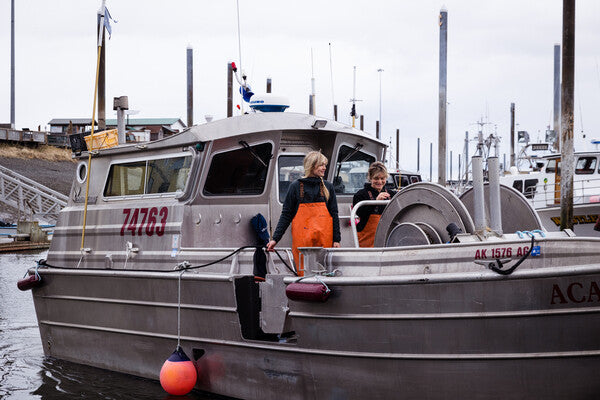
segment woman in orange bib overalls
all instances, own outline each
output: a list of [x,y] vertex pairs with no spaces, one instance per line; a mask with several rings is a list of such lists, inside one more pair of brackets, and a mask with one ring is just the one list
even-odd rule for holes
[[293,182],[289,187],[278,224],[271,241],[267,245],[267,251],[273,251],[274,246],[279,242],[290,224],[292,225],[292,251],[299,275],[303,276],[304,271],[299,258],[298,247],[339,247],[340,235],[337,202],[332,184],[323,180],[327,166],[328,159],[318,151],[311,151],[305,156],[303,164],[305,172],[305,176]]
[[[373,162],[368,169],[368,177],[369,183],[366,183],[363,189],[359,190],[353,197],[353,206],[359,202],[365,200],[388,200],[396,194],[396,190],[389,190],[385,189],[388,173],[384,164],[380,162]],[[357,225],[357,231],[360,247],[373,247],[376,230],[385,205],[378,205],[376,206],[363,206],[357,210],[357,216],[361,219]]]

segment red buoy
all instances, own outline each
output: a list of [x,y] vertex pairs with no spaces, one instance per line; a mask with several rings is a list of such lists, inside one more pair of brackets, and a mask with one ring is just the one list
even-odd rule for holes
[[296,281],[289,284],[286,288],[286,295],[288,299],[296,301],[319,302],[325,302],[331,294],[331,290],[323,283],[304,283]]
[[24,291],[32,289],[32,288],[40,286],[42,282],[42,280],[39,274],[36,273],[32,275],[28,275],[26,278],[21,279],[17,282],[17,286],[19,290]]
[[161,385],[166,392],[172,395],[184,395],[190,392],[196,384],[197,376],[196,368],[194,364],[185,353],[182,348],[178,346],[176,350],[171,355],[164,363],[160,372],[160,381]]

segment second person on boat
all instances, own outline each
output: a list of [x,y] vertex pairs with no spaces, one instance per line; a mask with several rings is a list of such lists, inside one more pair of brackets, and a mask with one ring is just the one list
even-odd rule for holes
[[[396,194],[396,190],[389,190],[385,188],[388,176],[388,172],[384,164],[380,162],[373,162],[368,169],[368,183],[365,183],[364,188],[358,191],[353,198],[353,207],[359,202],[365,200],[389,200]],[[373,247],[376,230],[383,211],[386,205],[377,205],[375,206],[361,206],[356,213],[360,220],[357,225],[357,234],[360,247]]]
[[302,276],[304,271],[299,256],[298,247],[340,247],[341,237],[339,223],[337,202],[334,189],[332,184],[324,180],[328,159],[319,151],[311,151],[305,157],[303,163],[305,175],[292,183],[289,188],[284,202],[280,219],[271,240],[267,245],[267,251],[273,251],[275,246],[281,239],[291,222],[292,225],[292,249],[299,275]]

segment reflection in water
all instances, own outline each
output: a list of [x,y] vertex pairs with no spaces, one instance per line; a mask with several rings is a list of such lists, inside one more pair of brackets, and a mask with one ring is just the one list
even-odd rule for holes
[[16,286],[17,281],[22,278],[28,268],[34,267],[38,260],[46,257],[47,251],[38,252],[11,254],[0,254],[0,399],[18,400],[23,399],[57,400],[84,399],[104,399],[127,400],[150,399],[155,400],[176,399],[203,400],[224,398],[193,392],[186,396],[170,396],[161,388],[160,382],[73,363],[44,356],[30,290],[22,293]]

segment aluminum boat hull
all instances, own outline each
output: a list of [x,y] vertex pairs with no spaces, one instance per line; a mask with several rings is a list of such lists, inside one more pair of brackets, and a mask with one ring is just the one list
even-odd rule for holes
[[[248,289],[256,284],[242,274],[186,273],[182,276],[181,323],[182,346],[190,356],[195,355],[200,375],[197,389],[244,399],[279,399],[284,392],[287,398],[309,399],[356,398],[482,398],[531,397],[552,399],[567,398],[593,398],[600,389],[597,373],[600,363],[600,263],[578,265],[600,242],[582,239],[580,257],[565,255],[574,265],[566,269],[541,258],[506,278],[473,263],[461,272],[443,246],[427,251],[428,264],[413,263],[410,249],[386,249],[380,257],[371,250],[332,251],[331,267],[346,264],[342,277],[322,278],[333,291],[326,303],[289,302],[289,317],[295,336],[277,341],[244,339],[243,334],[248,327],[249,304],[256,300]],[[33,292],[45,355],[153,379],[157,379],[162,364],[177,342],[177,273],[159,272],[42,270],[44,285]],[[381,276],[382,271],[404,268],[392,259],[407,260],[406,273]],[[542,252],[549,254],[566,242],[543,241]],[[464,244],[456,254],[471,254],[481,248],[482,244]],[[354,271],[365,268],[371,272],[360,277]]]

